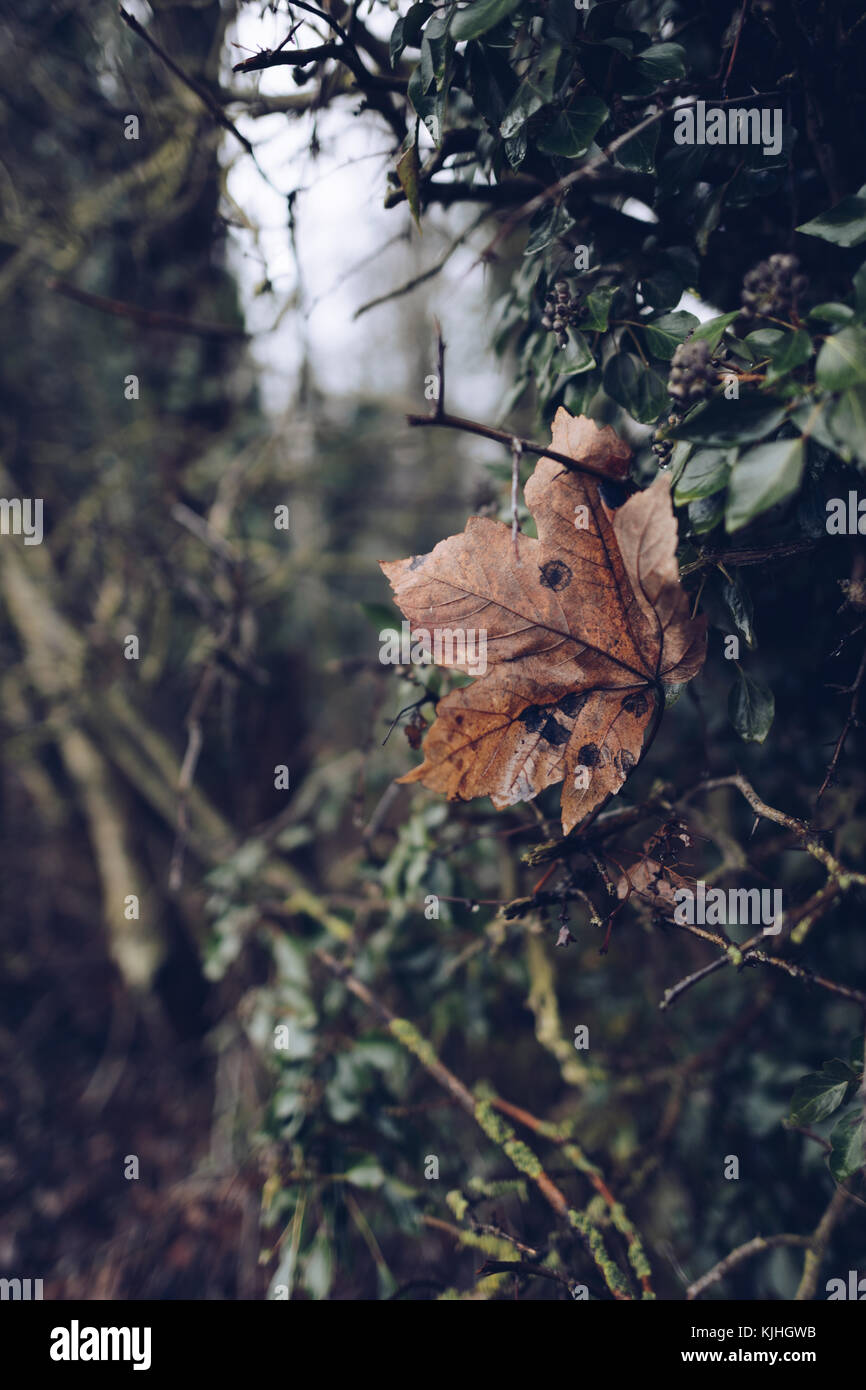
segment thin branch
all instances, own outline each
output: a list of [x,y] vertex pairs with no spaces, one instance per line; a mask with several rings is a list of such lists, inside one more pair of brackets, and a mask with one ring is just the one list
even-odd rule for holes
[[436,338],[437,358],[437,392],[435,404],[434,418],[441,420],[444,411],[445,389],[445,344],[439,320],[434,317],[434,326]]
[[[355,42],[338,21],[325,11],[310,5],[298,3],[298,7],[307,11],[329,25],[337,35],[340,42],[330,41],[311,49],[286,52],[280,48],[259,53],[235,66],[234,71],[245,72],[259,71],[279,66],[295,66],[332,59],[343,64],[352,74],[360,91],[364,93],[368,105],[381,114],[388,123],[398,141],[402,142],[405,136],[405,119],[391,101],[390,92],[405,92],[406,84],[403,79],[392,74],[373,73],[363,62]],[[353,28],[361,45],[377,61],[380,55],[376,42],[357,21],[353,19]]]
[[342,48],[334,41],[329,41],[321,45],[310,49],[285,51],[277,50],[264,50],[232,66],[232,72],[252,72],[280,66],[303,66],[322,61],[330,57],[339,57]]
[[144,41],[147,45],[182,83],[197,96],[220,126],[232,133],[250,155],[254,155],[254,148],[248,139],[241,134],[234,123],[228,118],[217,100],[204,86],[184,72],[156,41],[144,27],[120,5],[119,14],[124,23],[139,37]]
[[749,0],[743,0],[737,28],[731,50],[730,58],[727,67],[721,89],[722,98],[726,96],[728,85],[736,58],[749,5]]
[[491,1103],[494,1107],[540,1136],[561,1147],[562,1152],[589,1181],[608,1206],[613,1224],[628,1243],[629,1260],[639,1277],[644,1294],[648,1297],[654,1297],[651,1281],[651,1273],[638,1232],[607,1184],[600,1169],[587,1156],[573,1138],[548,1122],[541,1121],[531,1113],[500,1098],[494,1098]]
[[[537,180],[519,179],[515,178],[494,184],[472,183],[460,181],[441,183],[419,180],[419,200],[422,208],[433,202],[448,207],[457,203],[476,202],[495,208],[510,207],[524,197],[528,186],[539,186]],[[384,206],[390,208],[406,200],[406,195],[403,189],[394,189],[385,197]]]
[[686,800],[700,792],[705,792],[725,787],[732,787],[738,790],[759,817],[783,826],[794,834],[809,853],[824,866],[828,873],[837,881],[840,889],[856,885],[866,886],[866,875],[845,868],[819,841],[805,822],[769,806],[761,799],[744,776],[738,773],[730,776],[707,780],[699,784],[683,795],[681,800]]
[[792,977],[812,985],[816,985],[866,1007],[866,993],[815,974],[803,967],[778,957],[771,956],[760,950],[751,950],[743,957],[746,963],[753,961],[780,969]]
[[243,327],[193,320],[170,312],[146,309],[138,305],[91,293],[63,280],[52,278],[45,283],[47,289],[95,310],[128,319],[142,327],[189,334],[194,336],[230,339],[248,339],[250,335]]
[[[599,154],[566,175],[521,206],[505,222],[497,234],[481,255],[482,260],[490,258],[499,244],[506,239],[519,223],[531,217],[548,203],[578,183],[590,181],[621,148],[669,114],[697,106],[697,99],[681,103],[673,107],[662,107],[613,139]],[[721,106],[744,100],[739,97],[718,99],[717,104]],[[756,97],[766,98],[777,93],[755,93]]]
[[548,458],[561,463],[572,471],[588,473],[603,477],[607,476],[603,468],[577,462],[547,446],[539,445],[522,437],[472,421],[442,412],[441,417],[408,415],[407,422],[411,427],[440,427],[456,429],[493,440],[510,448],[515,438],[525,453]]
[[813,1298],[817,1287],[818,1276],[834,1229],[843,1213],[848,1195],[843,1187],[837,1187],[831,1200],[809,1242],[809,1247],[806,1252],[801,1280],[795,1296],[795,1301],[808,1301]]
[[815,802],[816,809],[832,780],[850,730],[857,721],[857,708],[861,688],[866,670],[866,648],[865,646],[853,685],[848,689],[851,696],[851,702],[845,722],[834,749],[833,755]]
[[554,1271],[532,1263],[528,1261],[507,1261],[488,1258],[477,1272],[477,1277],[482,1278],[498,1273],[509,1273],[519,1277],[524,1276],[532,1276],[544,1278],[560,1284],[571,1292],[577,1281],[568,1278]]
[[[453,240],[440,258],[429,267],[394,289],[376,297],[360,306],[352,316],[356,320],[372,309],[403,296],[438,275],[447,264],[453,254],[468,238],[480,224],[484,214],[480,215],[458,236]],[[401,239],[403,234],[399,232],[393,240]]]
[[659,1005],[659,1009],[663,1011],[669,1008],[679,996],[708,976],[724,966],[730,963],[726,956],[722,956],[713,961],[708,965],[681,980],[675,985],[667,989]]
[[809,1245],[810,1237],[784,1233],[765,1238],[758,1236],[738,1247],[697,1280],[689,1286],[686,1292],[686,1299],[690,1301],[694,1300],[709,1287],[723,1278],[738,1265],[757,1254],[781,1247],[803,1247]]
[[[503,444],[512,452],[519,447],[521,452],[554,460],[562,464],[571,471],[593,474],[610,482],[612,475],[608,467],[578,461],[549,447],[538,444],[521,436],[474,421],[455,416],[445,411],[444,400],[444,391],[441,387],[444,377],[440,374],[440,390],[434,413],[424,416],[411,414],[406,417],[409,427],[441,427],[455,429],[490,439]],[[444,356],[440,363],[440,371],[444,373]],[[444,355],[444,344],[440,349]]]
[[681,579],[700,569],[723,563],[745,566],[786,558],[812,550],[818,543],[814,540],[803,540],[766,548],[705,552],[701,554],[700,558],[683,566],[680,571]]

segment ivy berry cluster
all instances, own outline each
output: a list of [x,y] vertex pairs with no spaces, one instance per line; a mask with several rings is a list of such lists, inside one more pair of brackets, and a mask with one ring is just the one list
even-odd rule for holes
[[[710,395],[719,381],[717,362],[707,341],[703,339],[690,338],[676,348],[672,359],[667,387],[671,402],[672,413],[668,416],[667,425],[677,426],[687,410]],[[664,427],[659,426],[654,435],[652,449],[662,466],[667,464],[673,449],[673,441],[662,436]]]
[[790,321],[798,302],[808,286],[807,277],[799,272],[799,260],[792,254],[776,253],[760,263],[747,273],[744,279],[741,295],[742,306],[740,312],[741,319],[748,321],[758,318],[773,318]]
[[568,344],[568,328],[576,322],[582,306],[582,295],[578,292],[572,295],[567,280],[560,279],[555,282],[552,290],[547,293],[541,323],[544,328],[556,334],[558,346],[562,349]]

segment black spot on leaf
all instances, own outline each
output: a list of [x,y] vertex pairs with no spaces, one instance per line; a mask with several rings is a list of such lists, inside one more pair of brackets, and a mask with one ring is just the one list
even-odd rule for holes
[[548,715],[544,707],[537,705],[528,705],[518,717],[520,722],[524,724],[528,731],[534,733],[539,731],[542,727]]
[[589,691],[581,694],[574,692],[566,695],[561,700],[557,702],[556,708],[562,712],[567,718],[574,718],[581,712],[589,698]]
[[541,736],[543,740],[552,746],[557,747],[567,743],[570,737],[570,732],[566,727],[560,724],[551,716],[546,721],[541,731]]
[[617,761],[620,770],[623,776],[628,776],[636,764],[636,760],[633,754],[627,749],[621,749],[617,756]]
[[545,563],[540,569],[540,584],[556,592],[563,590],[569,585],[573,577],[570,567],[560,560],[552,560]]
[[630,713],[636,717],[641,717],[646,713],[648,706],[648,701],[645,695],[641,693],[632,693],[623,699],[621,708],[625,711]]
[[537,705],[530,705],[520,714],[519,719],[530,733],[538,733],[544,741],[554,746],[560,746],[568,741],[570,735],[569,730],[555,720],[550,712],[550,707]]
[[578,762],[582,767],[592,768],[598,765],[600,759],[600,755],[598,747],[594,742],[581,746],[578,757]]

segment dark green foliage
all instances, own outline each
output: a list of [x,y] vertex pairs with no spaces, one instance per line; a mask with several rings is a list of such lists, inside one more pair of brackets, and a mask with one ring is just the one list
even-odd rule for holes
[[[4,689],[2,792],[7,1101],[21,1123],[8,1182],[15,1245],[63,1296],[348,1299],[545,1299],[684,1298],[688,1287],[755,1234],[809,1237],[833,1216],[815,1261],[790,1240],[734,1265],[702,1296],[760,1301],[823,1297],[826,1278],[866,1269],[862,1037],[866,984],[866,802],[862,702],[866,560],[850,496],[866,489],[866,189],[861,188],[866,29],[856,0],[829,5],[531,0],[329,7],[296,42],[334,42],[324,59],[270,66],[268,89],[230,88],[229,6],[159,4],[149,29],[209,99],[185,86],[106,9],[20,4],[4,55],[6,151],[0,271],[14,329],[4,349],[4,490],[52,497],[52,530],[33,557],[0,544]],[[467,244],[496,301],[471,338],[480,374],[496,354],[508,379],[499,424],[544,442],[558,406],[613,425],[635,452],[630,480],[606,504],[668,472],[679,527],[679,569],[693,609],[709,619],[708,661],[693,683],[671,688],[657,733],[615,802],[563,844],[554,788],[501,812],[400,786],[440,697],[469,679],[425,665],[383,666],[379,632],[400,623],[374,562],[427,551],[475,511],[511,523],[512,449],[483,470],[458,434],[403,428],[404,400],[348,399],[304,364],[287,418],[268,422],[258,400],[223,238],[247,213],[227,197],[227,157],[248,158],[212,106],[231,115],[306,121],[312,164],[333,108],[368,123],[387,148],[380,192],[396,228],[468,231],[464,203],[481,217]],[[676,143],[676,106],[780,110],[781,148]],[[782,891],[782,932],[723,917],[691,925],[674,917],[673,891],[699,882],[727,891]],[[151,333],[47,289],[55,277],[98,296],[222,325],[230,335]],[[405,298],[405,355],[429,368],[428,329]],[[133,929],[116,912],[117,863],[148,907]],[[126,144],[116,133],[128,108],[146,113],[152,144]],[[147,1161],[147,1182],[119,1188],[117,1156],[134,1149]],[[126,631],[139,632],[148,658],[132,676],[117,651]],[[116,387],[128,368],[148,383],[134,418]],[[273,508],[288,499],[302,520],[288,538],[274,533]],[[425,280],[453,351],[449,298]],[[290,196],[286,246],[303,226],[303,199]],[[290,795],[276,791],[274,766],[291,765]],[[133,981],[128,947],[151,954]],[[521,1258],[520,1276],[480,1267]],[[847,524],[827,530],[834,498]]]

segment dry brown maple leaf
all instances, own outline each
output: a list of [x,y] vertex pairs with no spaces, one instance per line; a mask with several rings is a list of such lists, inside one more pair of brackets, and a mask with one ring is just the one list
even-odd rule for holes
[[[538,539],[518,535],[516,546],[508,526],[486,518],[471,517],[464,532],[440,542],[428,555],[382,564],[401,610],[441,663],[467,673],[466,657],[479,633],[486,634],[487,674],[441,699],[424,746],[424,761],[399,781],[420,782],[454,800],[488,796],[499,809],[533,798],[544,788],[563,779],[562,824],[566,833],[609,795],[617,792],[640,757],[646,728],[663,698],[662,685],[687,681],[699,671],[705,656],[706,619],[691,620],[676,561],[677,527],[665,474],[614,511],[602,500],[596,475],[573,472],[551,459],[541,458],[525,487],[525,501],[537,524]],[[552,427],[552,448],[620,480],[627,473],[629,450],[612,429],[559,409]]]

